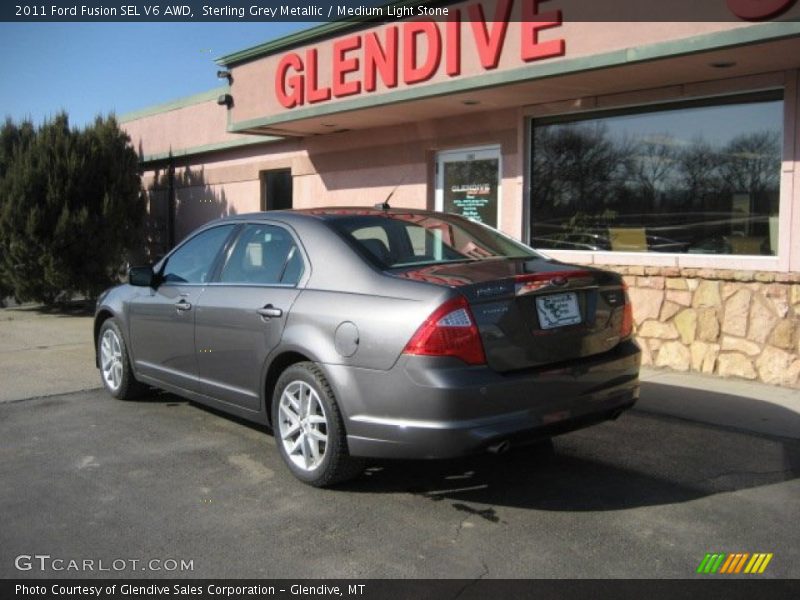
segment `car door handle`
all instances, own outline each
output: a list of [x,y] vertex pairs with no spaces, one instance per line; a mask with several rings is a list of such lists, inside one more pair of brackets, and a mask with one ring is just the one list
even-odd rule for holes
[[181,299],[180,301],[174,304],[174,305],[178,311],[186,311],[191,309],[193,305],[184,299]]
[[275,308],[272,304],[268,304],[262,308],[257,309],[256,311],[260,316],[268,318],[274,317],[278,317],[282,316],[283,312],[280,308]]

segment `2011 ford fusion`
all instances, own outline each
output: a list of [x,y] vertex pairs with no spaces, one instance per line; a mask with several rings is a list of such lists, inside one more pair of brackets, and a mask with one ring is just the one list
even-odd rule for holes
[[640,351],[632,337],[632,309],[619,274],[557,262],[486,226],[455,215],[377,206],[373,208],[332,208],[248,214],[216,220],[195,231],[156,265],[130,269],[129,282],[105,292],[98,301],[94,325],[98,365],[105,388],[116,398],[131,399],[152,386],[272,427],[282,459],[298,479],[316,486],[332,485],[359,475],[365,458],[446,458],[544,438],[613,418],[634,404],[639,394]]

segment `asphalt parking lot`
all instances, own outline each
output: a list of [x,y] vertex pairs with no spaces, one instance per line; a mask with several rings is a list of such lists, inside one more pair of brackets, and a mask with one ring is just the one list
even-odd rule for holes
[[[502,455],[443,462],[374,462],[360,480],[336,490],[315,490],[296,481],[282,465],[271,436],[266,431],[162,393],[134,403],[112,400],[101,389],[0,403],[0,577],[166,576],[163,571],[79,572],[18,571],[14,566],[16,556],[42,554],[65,559],[171,559],[192,561],[193,571],[167,574],[196,578],[219,577],[412,577],[416,578],[545,577],[691,577],[707,552],[769,552],[775,555],[762,577],[800,577],[800,441],[747,432],[634,410],[618,420],[557,438],[551,451],[523,449]],[[656,391],[657,383],[646,383],[642,394]]]

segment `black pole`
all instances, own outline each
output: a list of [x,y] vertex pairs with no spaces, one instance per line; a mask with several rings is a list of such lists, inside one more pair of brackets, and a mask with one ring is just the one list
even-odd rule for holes
[[174,159],[170,153],[168,168],[168,195],[167,226],[168,250],[171,250],[175,245],[175,207],[176,203],[175,198],[175,189],[174,182],[175,170]]

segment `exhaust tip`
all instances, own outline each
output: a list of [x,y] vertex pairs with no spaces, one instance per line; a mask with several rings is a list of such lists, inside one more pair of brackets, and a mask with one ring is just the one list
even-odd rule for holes
[[498,455],[506,452],[511,448],[511,444],[508,440],[504,440],[496,444],[488,447],[487,450],[490,453]]

